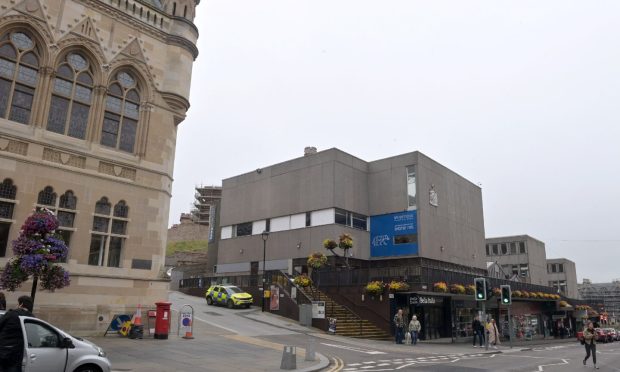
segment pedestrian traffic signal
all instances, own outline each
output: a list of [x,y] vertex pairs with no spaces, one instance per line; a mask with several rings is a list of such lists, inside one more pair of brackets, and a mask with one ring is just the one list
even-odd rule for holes
[[512,301],[511,298],[511,289],[510,285],[501,285],[501,303],[504,305],[510,305]]
[[486,282],[485,278],[476,278],[474,279],[475,291],[475,300],[478,301],[483,301],[487,300],[487,293]]

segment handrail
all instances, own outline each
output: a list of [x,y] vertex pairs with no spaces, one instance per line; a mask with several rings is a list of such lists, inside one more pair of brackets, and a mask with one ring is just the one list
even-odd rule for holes
[[313,300],[309,298],[305,292],[298,286],[293,282],[293,280],[289,274],[282,270],[279,273],[287,279],[287,283],[292,287],[290,288],[294,287],[298,290],[296,292],[297,294],[296,301],[299,306],[299,295],[301,294],[307,301],[307,303],[311,304]]

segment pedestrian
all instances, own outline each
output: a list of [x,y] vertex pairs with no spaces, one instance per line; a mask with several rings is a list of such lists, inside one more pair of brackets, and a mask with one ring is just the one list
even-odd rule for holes
[[416,345],[417,343],[418,336],[419,332],[421,329],[421,325],[419,321],[417,320],[417,316],[413,314],[411,321],[410,321],[408,330],[411,336],[411,341],[412,345]]
[[596,364],[596,332],[594,328],[593,323],[589,321],[586,328],[584,329],[583,333],[586,355],[583,361],[584,367],[591,354],[594,365],[595,370],[600,368]]
[[487,325],[487,332],[489,339],[489,343],[493,345],[493,348],[497,349],[497,344],[501,343],[500,342],[500,334],[496,324],[495,319],[491,319],[491,320]]
[[480,347],[482,347],[484,342],[484,328],[479,318],[479,316],[475,316],[475,317],[472,323],[473,341],[473,346],[476,347],[476,340],[478,337]]
[[18,298],[18,307],[14,310],[10,310],[0,318],[0,370],[4,372],[21,372],[24,347],[24,337],[19,316],[33,316],[32,312],[33,302],[30,296],[22,296]]
[[405,319],[404,318],[402,309],[398,309],[397,313],[395,315],[393,320],[395,327],[395,340],[396,344],[401,344],[403,343],[404,335]]
[[5,296],[3,292],[0,292],[0,310],[6,310],[6,300]]

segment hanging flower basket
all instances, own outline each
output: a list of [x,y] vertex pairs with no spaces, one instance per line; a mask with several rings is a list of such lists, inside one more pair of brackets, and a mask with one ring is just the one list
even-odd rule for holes
[[559,307],[564,308],[569,307],[569,306],[568,302],[564,301],[560,301],[559,303]]
[[476,288],[475,285],[472,284],[465,286],[466,292],[469,295],[474,295],[475,293]]
[[382,281],[371,281],[366,285],[365,289],[364,289],[367,294],[372,295],[380,295],[383,293],[385,285]]
[[498,297],[502,296],[501,295],[501,289],[499,288],[493,288],[493,294]]
[[435,292],[446,293],[448,292],[448,287],[447,283],[443,282],[438,282],[433,284],[433,288]]
[[338,246],[342,249],[351,249],[353,246],[353,238],[348,234],[342,234],[341,236],[340,234]]
[[522,291],[518,290],[516,290],[512,292],[512,297],[521,298],[523,295]]
[[302,274],[295,277],[293,283],[299,287],[305,288],[310,286],[312,284],[312,280],[305,274]]
[[325,249],[332,250],[338,247],[338,243],[334,240],[330,239],[326,239],[323,241],[323,245]]
[[403,281],[396,281],[394,280],[389,283],[388,287],[391,292],[401,292],[408,291],[410,288],[409,284]]
[[327,262],[328,261],[327,257],[323,254],[319,252],[313,252],[308,258],[307,262],[308,266],[314,269],[319,269],[324,266]]
[[[463,285],[459,284],[452,284],[450,287],[450,292],[454,294],[464,294],[466,293],[466,289]],[[475,292],[475,287],[474,290]]]

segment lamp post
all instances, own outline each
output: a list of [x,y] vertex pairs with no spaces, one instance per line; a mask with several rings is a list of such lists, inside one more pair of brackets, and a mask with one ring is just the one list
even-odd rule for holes
[[266,311],[265,310],[265,290],[266,280],[265,276],[266,270],[266,243],[268,239],[269,235],[269,232],[265,230],[261,233],[261,237],[263,241],[263,262],[262,283],[262,303],[261,308],[262,306],[262,312]]

